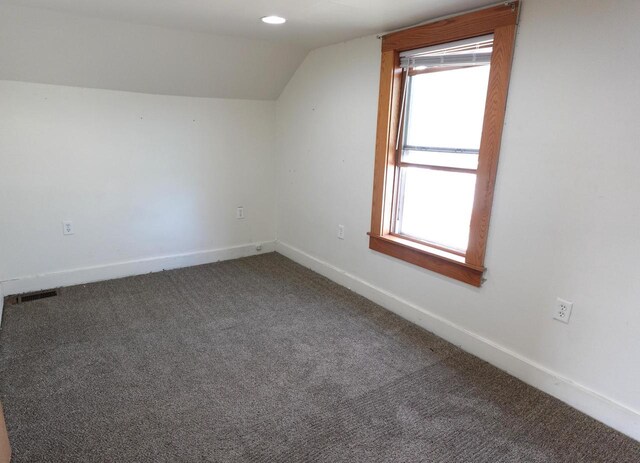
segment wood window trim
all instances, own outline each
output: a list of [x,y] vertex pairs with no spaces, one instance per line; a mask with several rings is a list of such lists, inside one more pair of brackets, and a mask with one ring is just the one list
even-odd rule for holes
[[[382,38],[381,69],[374,174],[371,228],[369,235],[369,248],[477,287],[482,284],[485,269],[484,262],[503,125],[519,7],[518,0],[389,34]],[[392,226],[394,197],[396,190],[399,154],[396,145],[398,134],[403,80],[400,65],[400,52],[479,36],[493,34],[494,41],[482,134],[468,249],[464,257],[393,234]]]

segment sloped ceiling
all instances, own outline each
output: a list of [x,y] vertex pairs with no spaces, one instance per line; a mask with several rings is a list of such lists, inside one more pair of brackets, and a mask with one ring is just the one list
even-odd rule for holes
[[[0,79],[15,80],[174,95],[256,99],[276,99],[308,51],[321,46],[413,24],[431,18],[493,3],[484,0],[150,0],[0,0]],[[285,16],[289,22],[281,26],[264,25],[259,18],[270,14]]]

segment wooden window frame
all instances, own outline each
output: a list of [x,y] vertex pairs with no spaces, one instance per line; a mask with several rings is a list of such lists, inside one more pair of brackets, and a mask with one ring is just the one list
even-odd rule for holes
[[[483,283],[484,262],[503,125],[519,9],[519,1],[514,1],[388,34],[382,38],[382,51],[371,225],[369,236],[369,248],[477,287]],[[392,221],[395,214],[394,206],[401,152],[396,148],[400,119],[403,80],[400,65],[400,52],[446,43],[493,34],[493,49],[479,154],[474,202],[471,218],[468,250],[464,255],[398,235],[393,233]]]

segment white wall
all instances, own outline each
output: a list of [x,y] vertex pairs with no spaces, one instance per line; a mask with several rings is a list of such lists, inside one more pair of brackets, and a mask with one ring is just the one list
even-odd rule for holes
[[[245,244],[275,240],[274,102],[162,96],[146,94],[0,81],[0,278],[5,294],[142,272],[242,255],[252,252],[256,247]],[[63,237],[61,220],[73,220],[76,234]],[[236,220],[236,206],[244,206],[247,218]]]
[[172,95],[275,100],[307,52],[302,46],[194,32],[84,17],[40,9],[0,5],[0,79]]
[[[378,301],[600,419],[640,439],[640,276],[637,264],[640,259],[640,209],[639,156],[640,74],[640,3],[631,0],[618,2],[529,0],[524,3],[519,27],[486,262],[488,280],[480,290],[369,250],[368,248],[380,52],[380,42],[372,36],[312,51],[296,73],[277,103],[279,168],[278,216],[279,250]],[[576,302],[569,326],[552,320],[551,311],[557,296]],[[337,224],[346,226],[346,240],[336,239]]]

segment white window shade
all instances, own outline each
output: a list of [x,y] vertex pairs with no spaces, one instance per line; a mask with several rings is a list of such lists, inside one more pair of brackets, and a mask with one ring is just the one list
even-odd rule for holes
[[491,57],[491,52],[487,53],[476,53],[453,55],[430,56],[407,58],[401,58],[401,68],[430,67],[456,66],[479,65],[485,65],[490,63]]
[[482,65],[486,65],[490,64],[492,52],[493,39],[493,35],[488,35],[459,41],[441,45],[402,52],[400,55],[400,64],[402,68],[417,68],[452,67]]

